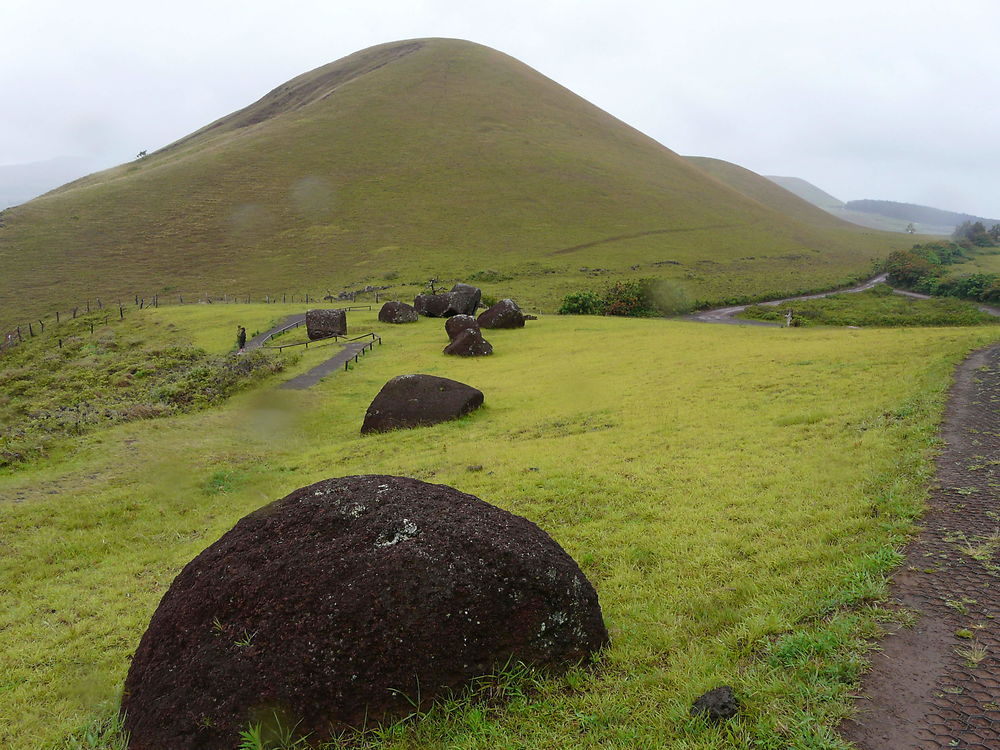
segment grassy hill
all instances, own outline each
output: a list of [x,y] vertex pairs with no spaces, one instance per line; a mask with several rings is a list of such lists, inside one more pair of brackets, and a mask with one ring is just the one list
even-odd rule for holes
[[704,172],[730,187],[787,217],[816,226],[842,229],[850,227],[849,223],[839,219],[820,206],[783,187],[778,183],[743,167],[723,160],[707,157],[685,156],[686,160]]
[[348,288],[367,283],[394,283],[409,295],[432,274],[455,280],[483,270],[486,278],[506,278],[527,305],[551,310],[563,294],[600,277],[654,275],[675,278],[696,299],[712,300],[828,286],[865,272],[871,258],[906,242],[853,228],[811,224],[782,214],[714,180],[673,152],[509,56],[482,46],[458,40],[428,39],[392,43],[368,49],[295,78],[254,103],[142,159],[81,179],[0,215],[0,328],[99,296],[248,293],[256,295]]
[[941,220],[942,216],[931,214],[937,209],[931,209],[920,215],[913,213],[909,219],[895,211],[879,210],[884,206],[903,206],[916,209],[921,208],[912,204],[896,204],[886,201],[855,201],[843,202],[801,178],[776,176],[767,176],[767,179],[833,215],[845,221],[856,225],[889,232],[908,233],[908,227],[912,222],[917,233],[931,235],[950,235],[955,225]]

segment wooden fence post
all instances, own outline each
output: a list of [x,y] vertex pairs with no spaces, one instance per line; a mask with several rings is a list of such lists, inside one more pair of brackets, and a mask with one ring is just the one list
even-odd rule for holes
[[57,325],[60,321],[60,314],[58,310],[55,313],[55,314]]
[[29,321],[28,325],[29,329],[29,333],[30,337],[34,337],[33,327],[31,322]]

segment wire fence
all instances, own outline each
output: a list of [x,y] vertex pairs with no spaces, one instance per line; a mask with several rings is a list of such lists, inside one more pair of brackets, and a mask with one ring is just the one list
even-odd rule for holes
[[[314,295],[310,293],[283,293],[279,296],[267,294],[257,298],[250,294],[194,295],[165,295],[155,294],[147,298],[135,292],[131,298],[119,298],[111,305],[101,298],[87,301],[66,311],[56,310],[50,315],[30,320],[0,333],[0,353],[44,333],[47,327],[58,326],[65,322],[98,311],[109,310],[102,324],[108,325],[113,316],[122,321],[128,309],[140,310],[169,305],[232,304],[262,304],[293,303],[310,304],[352,302],[361,294],[374,294],[374,303],[380,302],[380,288],[338,294]],[[371,304],[335,308],[346,310],[372,310]],[[90,328],[93,335],[95,323],[91,321]]]

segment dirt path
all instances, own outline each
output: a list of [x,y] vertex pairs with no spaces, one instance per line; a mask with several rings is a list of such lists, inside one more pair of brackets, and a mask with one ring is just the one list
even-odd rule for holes
[[[683,317],[684,320],[700,322],[745,325],[753,325],[776,326],[781,324],[763,321],[738,319],[735,316],[744,311],[749,305],[738,305],[692,313]],[[777,306],[790,301],[802,300],[819,299],[835,294],[860,292],[870,289],[880,283],[886,282],[887,274],[880,274],[857,286],[846,289],[840,289],[822,293],[780,299],[757,303],[766,306]]]
[[669,234],[733,228],[738,225],[730,224],[719,224],[699,227],[681,228],[670,228],[651,230],[629,234],[614,236],[552,251],[551,255],[561,255],[601,245],[632,239],[661,234]]
[[1000,746],[1000,501],[1000,344],[972,354],[957,370],[941,432],[946,445],[937,461],[937,479],[923,523],[924,529],[907,550],[906,562],[893,581],[891,594],[901,605],[920,613],[915,627],[887,636],[863,685],[856,718],[843,724],[842,736],[865,750],[900,750],[932,748],[962,748],[966,750],[997,750]]

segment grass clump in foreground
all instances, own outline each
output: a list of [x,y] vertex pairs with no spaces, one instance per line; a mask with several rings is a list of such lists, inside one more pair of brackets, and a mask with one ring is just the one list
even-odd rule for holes
[[[521,330],[491,332],[492,358],[450,358],[439,353],[447,340],[440,321],[425,319],[403,329],[378,324],[375,311],[352,316],[352,327],[375,329],[385,341],[357,365],[304,392],[265,388],[238,394],[216,408],[159,419],[155,434],[138,423],[116,425],[79,437],[79,448],[0,477],[0,652],[0,744],[12,747],[71,748],[87,728],[107,727],[129,660],[160,598],[180,568],[251,510],[321,478],[366,473],[398,474],[452,486],[537,522],[577,560],[598,591],[613,642],[596,667],[517,683],[507,702],[463,699],[358,740],[373,748],[842,748],[834,732],[860,670],[863,638],[878,632],[886,577],[921,505],[943,400],[953,367],[968,350],[996,339],[996,329],[874,330],[748,328],[648,319],[546,316]],[[453,423],[366,437],[357,434],[365,409],[387,378],[419,371],[467,382],[486,393],[485,407]],[[174,324],[179,341],[203,342],[212,354],[228,349],[233,315],[274,317],[273,309],[193,307],[147,311],[135,317],[136,327]],[[744,706],[741,717],[716,727],[687,713],[694,697],[719,684],[732,684]],[[112,750],[121,734],[101,734],[92,749]]]
[[828,325],[835,326],[891,327],[966,326],[998,324],[1000,319],[978,309],[975,304],[952,298],[917,299],[894,293],[889,285],[881,284],[863,292],[837,294],[818,299],[794,300],[777,305],[751,305],[739,317],[749,319],[785,323],[787,312],[792,311],[792,326]]

